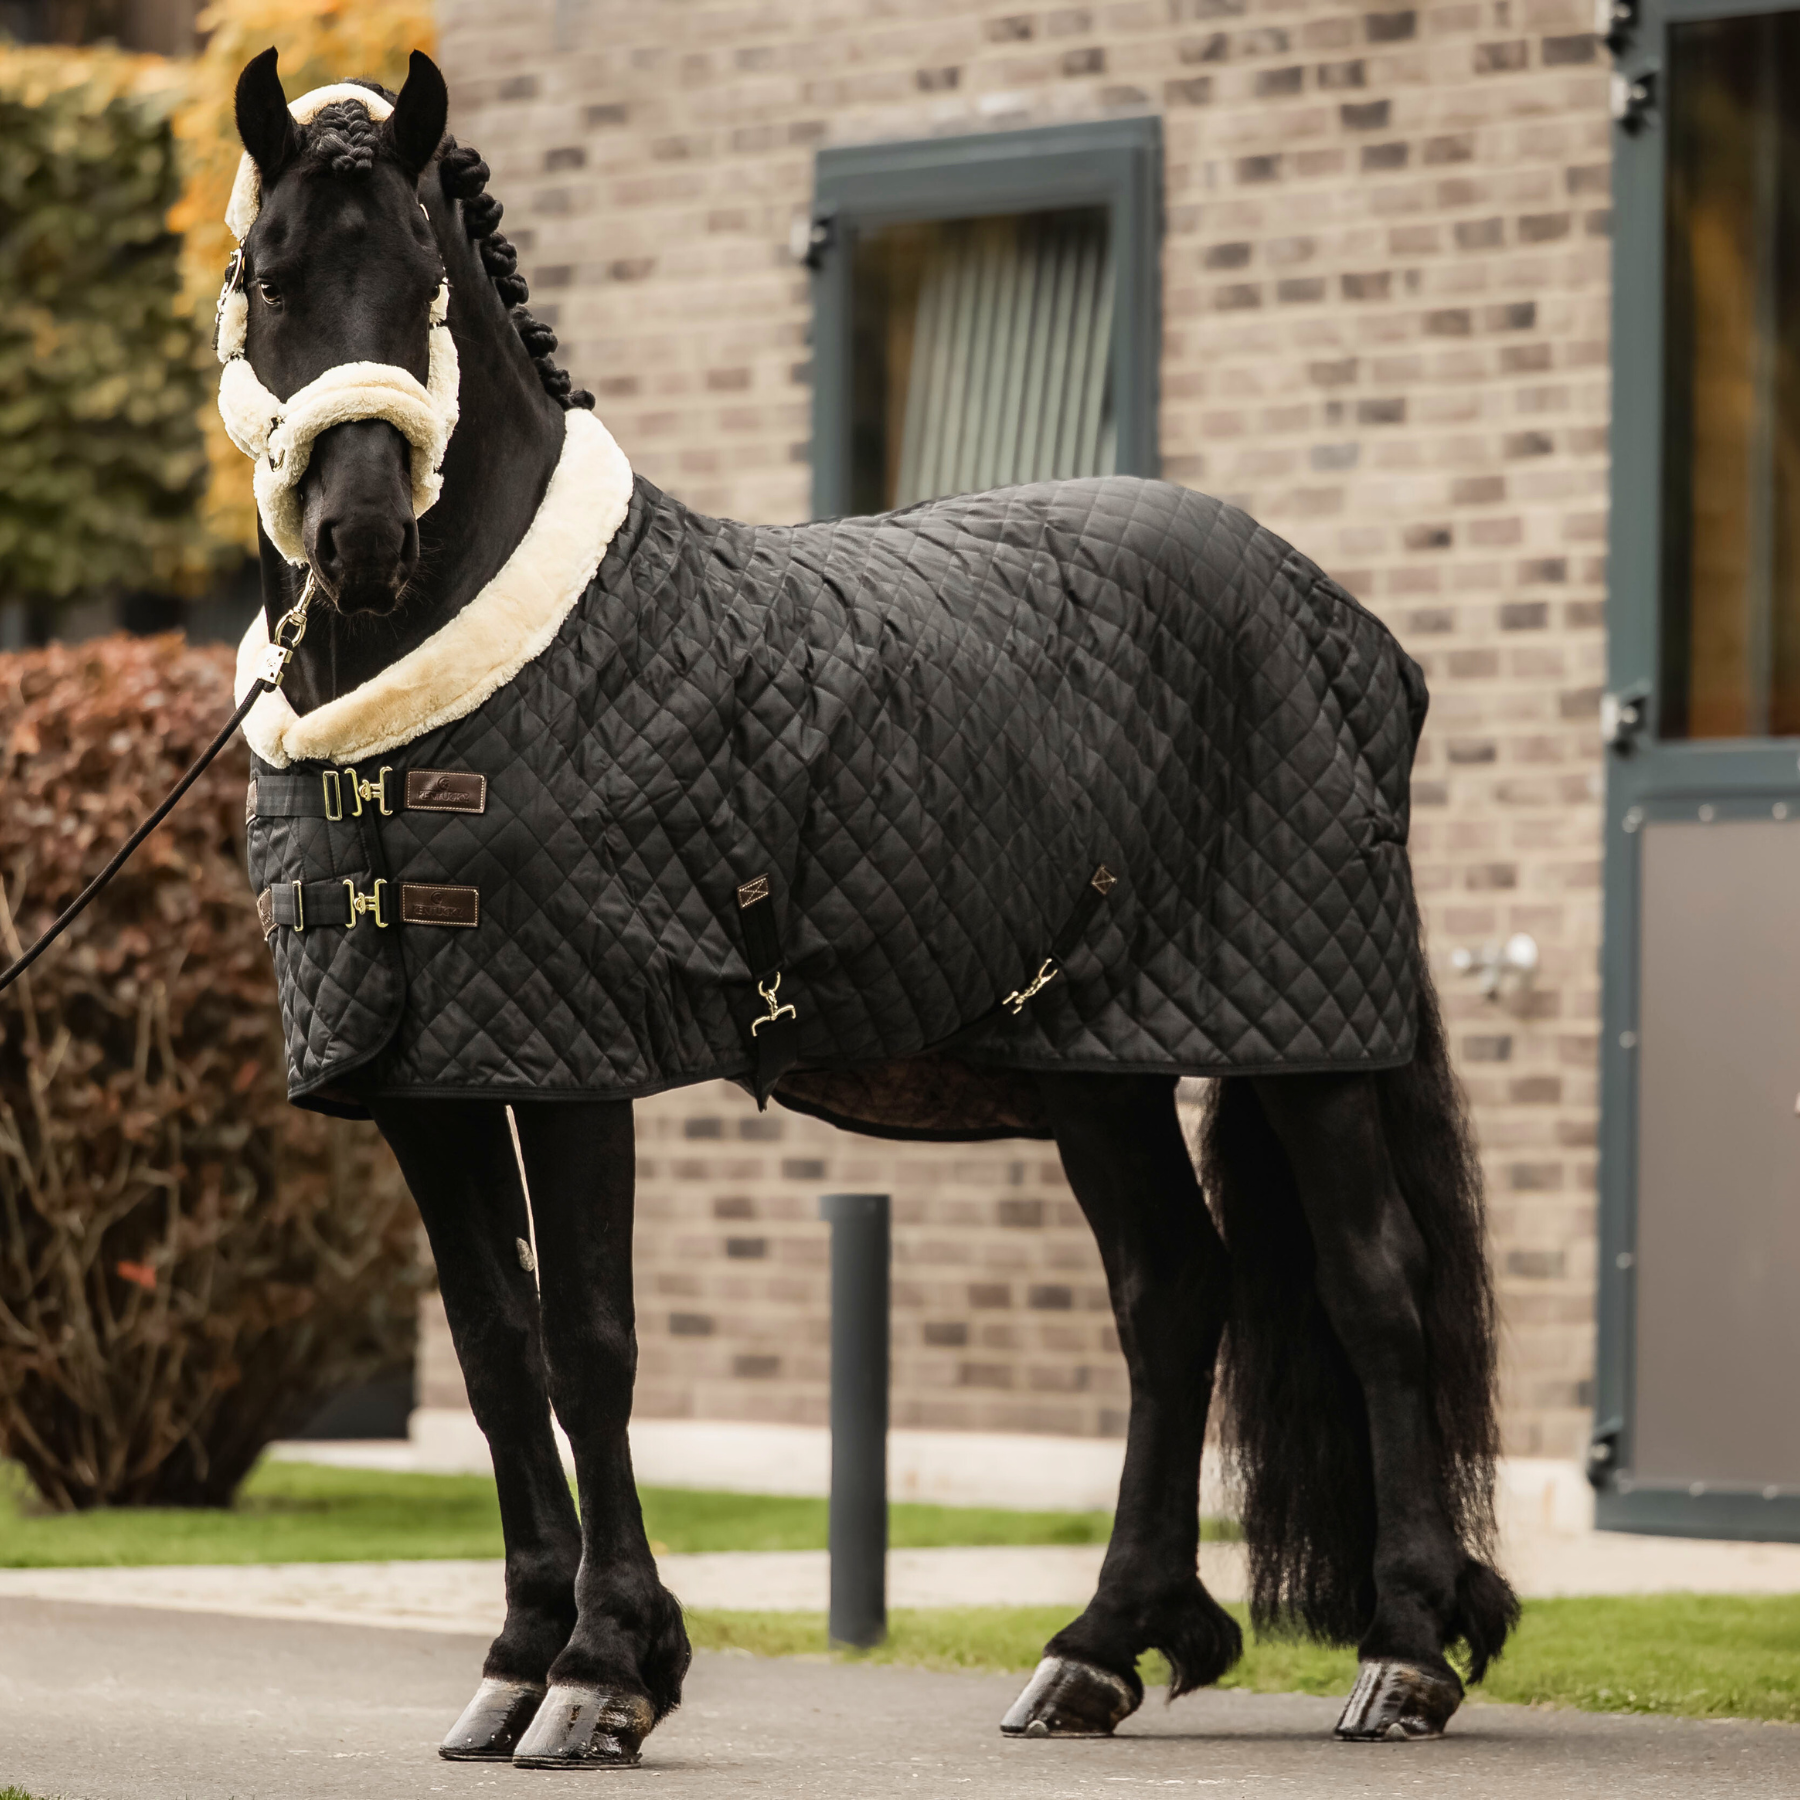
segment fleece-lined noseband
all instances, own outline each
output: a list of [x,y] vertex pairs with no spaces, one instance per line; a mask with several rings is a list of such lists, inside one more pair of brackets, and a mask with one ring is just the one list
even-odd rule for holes
[[[245,353],[248,308],[242,246],[260,210],[261,177],[251,156],[243,155],[224,220],[238,242],[217,307],[217,353],[224,366],[219,391],[220,411],[232,442],[254,461],[254,491],[264,530],[290,564],[305,565],[298,486],[308,466],[313,440],[330,427],[353,420],[382,419],[395,426],[411,446],[412,510],[419,517],[437,501],[442,485],[440,467],[459,414],[459,369],[454,341],[447,324],[448,284],[441,281],[430,304],[427,383],[397,365],[359,361],[334,366],[282,402],[261,383]],[[317,88],[292,102],[288,110],[298,123],[309,123],[324,107],[345,102],[361,104],[376,123],[391,117],[392,104],[368,88],[342,82]]]

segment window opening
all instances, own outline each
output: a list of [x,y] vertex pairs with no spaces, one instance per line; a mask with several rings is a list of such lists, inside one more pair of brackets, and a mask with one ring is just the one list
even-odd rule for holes
[[1671,25],[1666,210],[1665,484],[1660,732],[1671,739],[1728,739],[1800,735],[1800,295],[1795,245],[1800,228],[1800,111],[1782,101],[1800,89],[1800,19],[1791,13]]
[[1109,474],[1117,462],[1111,362],[1115,276],[1107,208],[1089,207],[970,218],[890,224],[858,233],[854,251],[852,306],[851,508],[871,513],[945,495],[1044,479]]

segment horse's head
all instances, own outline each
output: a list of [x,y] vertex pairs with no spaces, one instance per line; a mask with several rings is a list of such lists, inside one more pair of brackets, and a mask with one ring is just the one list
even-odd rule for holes
[[[407,81],[383,121],[354,99],[327,105],[304,125],[291,117],[271,49],[248,63],[235,90],[238,132],[260,178],[260,204],[243,243],[244,353],[263,389],[284,402],[330,371],[354,364],[386,365],[427,381],[433,297],[444,277],[444,264],[418,194],[419,177],[438,149],[446,123],[447,95],[441,74],[430,60],[415,51]],[[297,488],[299,538],[325,594],[345,611],[384,612],[396,606],[419,561],[413,446],[387,418],[368,416],[367,402],[347,387],[336,417],[294,453],[307,459]]]

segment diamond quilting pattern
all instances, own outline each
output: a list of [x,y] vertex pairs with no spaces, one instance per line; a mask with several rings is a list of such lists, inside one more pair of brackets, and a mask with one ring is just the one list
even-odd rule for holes
[[[473,714],[407,746],[407,763],[488,775],[484,814],[401,813],[379,821],[372,844],[348,824],[260,821],[250,837],[254,884],[341,874],[479,886],[479,928],[275,934],[292,1090],[640,1094],[702,1078],[747,1076],[749,977],[733,893],[741,881],[770,876],[807,1067],[892,1060],[959,1036],[959,1057],[1004,1066],[1088,1065],[1187,1071],[1380,1066],[1410,1055],[1417,978],[1407,838],[1409,766],[1426,705],[1422,677],[1380,623],[1305,558],[1231,506],[1160,483],[1118,478],[1025,487],[925,504],[884,517],[769,529],[700,517],[643,481],[593,583],[550,648]],[[1100,860],[1122,877],[1065,972],[1020,1018],[991,1016],[1000,997],[1029,978]]]

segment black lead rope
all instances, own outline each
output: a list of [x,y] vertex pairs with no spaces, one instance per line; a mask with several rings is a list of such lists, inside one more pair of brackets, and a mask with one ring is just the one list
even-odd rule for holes
[[[313,592],[313,579],[310,572],[297,605],[279,621],[256,680],[224,728],[102,870],[27,950],[0,974],[0,993],[10,987],[68,928],[109,883],[229,743],[258,699],[279,687],[289,660],[304,634],[307,608]],[[291,625],[295,627],[292,639],[284,642],[282,634]]]

